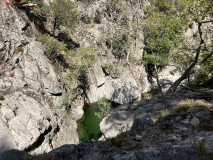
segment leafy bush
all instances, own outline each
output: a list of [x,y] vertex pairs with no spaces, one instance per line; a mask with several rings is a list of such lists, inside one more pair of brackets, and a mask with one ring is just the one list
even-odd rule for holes
[[155,3],[153,3],[158,11],[166,13],[167,12],[171,10],[172,5],[172,1],[168,0],[154,0],[156,1],[151,0]]
[[66,62],[69,66],[70,67],[66,70],[66,74],[63,77],[64,82],[67,88],[68,88],[72,89],[77,87],[78,86],[84,88],[82,89],[87,89],[88,85],[87,76],[87,72],[88,68],[91,64],[95,62],[96,58],[96,57],[94,54],[95,50],[91,48],[87,47],[83,48],[80,48],[79,51],[77,51],[71,50],[66,52],[60,53],[65,57],[66,61]]
[[143,28],[145,36],[145,45],[146,43],[145,50],[145,56],[146,61],[157,66],[162,65],[164,66],[168,64],[168,56],[170,52],[171,48],[176,47],[182,43],[183,37],[182,31],[184,27],[186,20],[179,17],[171,16],[171,17],[167,15],[160,12],[156,12],[152,10],[150,10],[148,18],[145,20],[146,22]]
[[43,44],[43,49],[48,58],[52,61],[55,62],[58,60],[56,59],[62,59],[63,55],[62,57],[62,52],[66,51],[66,44],[65,44],[62,42],[60,42],[56,39],[46,34],[43,35],[39,37],[39,41]]
[[77,7],[74,2],[72,2],[68,0],[56,0],[52,2],[50,2],[50,6],[53,12],[53,17],[54,15],[55,19],[56,26],[62,24],[62,25],[70,27],[72,29],[74,29],[75,25],[77,24],[79,20],[78,17]]
[[101,19],[102,19],[100,10],[98,8],[95,13],[94,22],[98,24],[101,24]]
[[162,118],[170,113],[171,112],[167,109],[165,110],[163,110],[160,115],[157,116],[156,124],[157,123],[160,121],[161,117]]
[[4,101],[3,100],[5,99],[3,95],[0,94],[0,100]]
[[[199,67],[197,69],[198,72],[194,74],[195,80],[191,81],[188,85],[189,87],[196,88],[204,87],[204,88],[208,87],[206,88],[213,88],[213,56],[211,56],[208,61],[205,62],[199,65]],[[206,55],[206,53],[205,53],[202,55],[203,59]]]
[[20,46],[15,50],[18,52],[23,52],[23,48],[24,47]]
[[89,5],[96,0],[77,0],[79,1],[85,4],[85,5]]
[[[48,5],[45,4],[43,0],[38,0],[40,1],[36,0],[31,0],[32,3],[36,3],[37,5],[37,7],[30,8],[30,13],[35,15],[36,16],[41,16],[42,17],[47,14],[50,13]],[[25,2],[28,3],[28,1]]]
[[197,156],[198,154],[199,159],[202,159],[202,155],[203,156],[207,153],[206,150],[205,145],[206,141],[203,137],[201,140],[198,140],[194,139],[194,146],[197,151]]
[[112,44],[111,39],[110,38],[106,38],[106,44],[107,48],[111,48]]
[[123,34],[119,34],[114,37],[112,44],[112,52],[115,57],[119,59],[124,58],[127,54],[126,48],[127,49],[129,45],[128,40],[128,35],[125,33],[121,33]]
[[110,101],[106,100],[105,96],[104,98],[103,98],[97,102],[98,110],[99,111],[94,114],[100,118],[103,118],[108,115],[111,111],[112,109],[112,105]]

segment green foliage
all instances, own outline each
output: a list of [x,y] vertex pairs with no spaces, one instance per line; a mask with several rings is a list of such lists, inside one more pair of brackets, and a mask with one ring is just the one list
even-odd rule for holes
[[79,19],[78,20],[79,15],[78,17],[77,7],[74,3],[68,0],[56,0],[52,2],[50,2],[50,8],[51,8],[53,12],[53,16],[55,17],[55,21],[57,25],[63,24],[62,25],[70,27],[72,29],[74,28],[77,23]]
[[92,65],[91,64],[95,62],[96,58],[94,53],[95,51],[95,50],[89,47],[84,47],[86,48],[81,48],[77,51],[71,50],[66,52],[62,52],[61,55],[65,56],[66,62],[69,66],[70,67],[66,70],[66,74],[63,77],[66,87],[72,89],[77,87],[78,86],[84,88],[82,89],[87,89],[89,84],[88,83],[87,78],[88,80],[87,75],[88,67]]
[[62,51],[63,53],[66,49],[66,44],[65,44],[62,42],[60,42],[56,39],[46,34],[43,35],[39,37],[39,41],[43,44],[43,49],[48,58],[52,61],[55,62],[62,57]]
[[203,138],[200,140],[198,140],[194,139],[194,146],[197,151],[197,154],[199,158],[202,158],[206,153],[206,149],[205,144],[206,140]]
[[102,18],[101,13],[99,9],[97,9],[95,13],[94,22],[98,24],[102,24],[101,23]]
[[[177,70],[183,71],[193,62],[194,57],[187,53],[192,52],[191,48],[184,43],[184,39],[183,32],[190,27],[194,21],[197,22],[201,20],[208,19],[213,15],[213,0],[176,0],[175,2],[168,0],[150,0],[154,8],[148,8],[144,9],[146,16],[143,29],[145,36],[145,50],[144,59],[150,64],[155,65],[158,67],[163,67],[169,64],[170,60],[173,59],[173,63],[176,63],[178,66]],[[208,60],[208,64],[201,65],[199,70],[196,74],[197,77],[205,77],[203,82],[200,78],[200,85],[207,85],[211,84],[212,80],[210,72],[213,70],[211,66],[213,65],[209,64],[212,60]],[[196,40],[196,37],[193,38]],[[201,74],[197,73],[200,72]]]
[[4,101],[3,100],[5,99],[3,95],[0,94],[0,100]]
[[[213,56],[211,56],[208,61],[204,62],[197,67],[197,71],[194,75],[195,79],[188,84],[189,87],[195,88],[199,88],[204,87],[213,88]],[[206,54],[205,52],[202,56],[203,59],[206,55]]]
[[68,107],[66,106],[70,105],[70,96],[66,93],[65,93],[62,98],[62,106]]
[[163,10],[167,10],[165,6],[166,6],[164,1],[158,2],[161,3],[156,5],[161,5],[153,9],[147,9],[147,13],[148,15],[145,20],[144,26],[143,28],[145,36],[145,45],[146,43],[144,57],[147,62],[157,66],[164,66],[168,65],[169,61],[169,54],[172,48],[177,47],[180,45],[183,40],[183,34],[184,25],[186,24],[187,20],[175,14],[168,15],[163,12],[160,11]]
[[[192,16],[192,20],[197,21],[203,20],[204,19],[210,15],[212,16],[213,14],[213,1],[211,0],[188,0],[188,11]],[[185,1],[187,4],[186,0]]]
[[167,109],[165,110],[163,110],[160,115],[157,116],[156,124],[157,123],[160,121],[161,117],[162,118],[170,113],[171,112]]
[[43,90],[41,90],[41,94],[44,95],[45,93],[45,91]]
[[38,123],[38,124],[41,128],[44,124],[43,120],[39,120]]
[[[113,1],[109,1],[106,5],[107,10],[111,12],[112,12],[116,11],[119,7],[119,0],[111,0]],[[109,12],[108,14],[110,14]]]
[[171,12],[171,10],[173,6],[172,5],[172,1],[170,0],[151,0],[152,5],[156,6],[155,7],[155,10],[159,12],[161,12],[168,13],[170,10]]
[[107,48],[111,48],[112,44],[111,39],[110,38],[106,38],[106,44]]
[[97,102],[98,110],[99,111],[95,113],[95,115],[102,119],[103,118],[109,114],[111,112],[112,108],[111,106],[112,106],[111,102],[107,100],[106,99],[105,97],[103,98]]
[[18,52],[23,52],[23,48],[24,47],[20,46],[15,50]]
[[[122,71],[120,65],[121,64],[116,63],[112,65],[113,64],[107,63],[105,65],[104,63],[103,69],[105,70],[106,74],[107,74],[114,78],[117,78],[121,75]],[[123,65],[124,65],[123,61],[122,64]]]
[[38,0],[40,1],[36,0],[32,0],[31,3],[34,3],[38,5],[35,7],[30,8],[30,13],[35,15],[36,16],[43,16],[49,13],[50,13],[50,7],[49,9],[48,5],[45,4],[43,0]]
[[91,4],[91,3],[95,1],[96,0],[77,0],[83,3],[87,6]]
[[124,58],[127,54],[127,49],[129,46],[128,36],[127,33],[119,33],[113,38],[112,45],[112,52],[114,56],[118,59],[120,59]]

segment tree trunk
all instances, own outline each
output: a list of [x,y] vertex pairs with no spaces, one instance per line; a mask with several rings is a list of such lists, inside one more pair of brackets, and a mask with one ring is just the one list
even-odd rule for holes
[[127,60],[126,58],[127,62],[127,63],[129,67],[129,69],[131,73],[137,84],[139,89],[138,93],[138,97],[137,100],[140,101],[141,99],[142,90],[141,89],[141,85],[139,81],[136,76],[135,77],[134,71],[129,61],[129,51],[127,54]]
[[[177,88],[181,82],[185,79],[186,79],[190,72],[193,67],[197,64],[198,60],[201,50],[201,48],[204,43],[204,41],[202,35],[202,31],[201,29],[202,23],[207,23],[205,22],[198,22],[198,28],[200,39],[200,44],[198,48],[196,50],[196,54],[195,58],[193,62],[185,71],[181,77],[174,82],[168,90],[167,92],[174,92],[178,89]],[[211,51],[210,55],[209,53],[206,58],[204,58],[202,62],[207,60],[207,59],[211,57],[212,53]]]
[[160,92],[162,92],[162,88],[160,83],[158,74],[158,70],[156,66],[154,66],[156,75],[157,84]]

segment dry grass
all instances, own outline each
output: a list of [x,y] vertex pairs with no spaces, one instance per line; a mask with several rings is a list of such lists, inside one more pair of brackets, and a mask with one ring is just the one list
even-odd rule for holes
[[183,100],[181,101],[173,108],[173,112],[177,112],[181,114],[182,115],[187,115],[188,113],[189,108],[192,107],[197,107],[198,111],[201,111],[205,109],[206,108],[210,108],[211,106],[211,104],[206,102],[204,102],[200,100],[186,99],[188,100]]

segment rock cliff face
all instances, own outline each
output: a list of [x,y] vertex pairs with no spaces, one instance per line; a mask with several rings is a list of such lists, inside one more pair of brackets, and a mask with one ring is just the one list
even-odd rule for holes
[[[86,5],[78,1],[75,2],[79,4],[80,17],[80,21],[73,32],[65,27],[54,28],[54,24],[52,22],[52,17],[49,17],[45,25],[46,29],[52,34],[58,37],[62,35],[68,36],[61,39],[66,39],[67,43],[71,48],[77,44],[81,47],[90,47],[96,49],[97,61],[90,67],[88,75],[89,90],[87,93],[88,101],[91,103],[97,102],[101,98],[105,97],[109,100],[122,104],[130,102],[138,97],[138,92],[139,88],[126,63],[126,59],[121,60],[113,54],[112,47],[107,44],[107,40],[112,39],[111,44],[116,36],[120,36],[122,33],[126,33],[129,31],[122,31],[121,28],[125,28],[124,25],[130,25],[130,29],[132,27],[129,21],[133,21],[137,17],[139,20],[144,17],[143,8],[151,4],[147,1],[136,1],[136,2],[129,0],[121,2],[121,6],[118,6],[118,10],[110,10],[111,0],[105,0],[101,1],[95,0],[90,4]],[[145,46],[143,32],[138,32],[138,38],[132,44],[134,43],[134,47],[131,52],[131,56],[134,60],[132,64],[136,77],[141,82],[142,92],[147,92],[158,86],[155,78],[149,78],[144,64],[142,62],[143,51]],[[170,82],[171,83],[181,75],[177,73],[171,76],[169,72],[175,68],[169,67],[160,73],[159,80],[162,84]],[[97,9],[100,13],[100,22],[96,22],[95,19]]]
[[[111,18],[117,20],[110,20],[106,6],[107,1],[96,1],[87,7],[79,5],[82,15],[81,20],[74,33],[64,27],[60,27],[54,31],[52,19],[48,17],[47,22],[44,24],[34,17],[29,15],[28,11],[24,9],[18,8],[14,5],[5,5],[1,6],[0,15],[1,20],[0,25],[0,51],[3,57],[0,64],[0,94],[5,98],[1,100],[0,113],[0,128],[2,131],[0,134],[1,143],[0,144],[1,152],[10,149],[17,149],[24,150],[28,152],[41,153],[49,151],[64,144],[75,144],[79,143],[77,131],[77,126],[76,121],[82,117],[83,113],[84,98],[81,95],[81,91],[76,92],[71,105],[71,114],[67,114],[63,104],[63,100],[66,95],[65,90],[60,82],[61,75],[57,75],[55,65],[45,56],[41,43],[36,40],[40,36],[42,27],[47,31],[55,36],[65,40],[69,48],[78,47],[91,47],[97,49],[97,60],[90,69],[88,74],[89,78],[90,88],[87,93],[88,101],[92,103],[97,101],[104,96],[110,100],[121,104],[129,102],[137,98],[138,92],[138,87],[128,68],[122,65],[121,62],[114,57],[111,51],[106,45],[106,39],[118,31],[121,24],[116,24],[120,18],[119,13],[115,13]],[[143,83],[143,91],[146,92],[152,88],[147,79],[147,74],[144,67],[140,65],[134,64],[136,74]],[[135,50],[140,54],[132,55],[137,59],[141,59],[143,51],[143,33],[140,33]],[[136,13],[132,10],[136,5],[129,1],[123,2],[127,7],[128,19],[132,19]],[[102,15],[101,23],[93,22],[96,9],[99,9]],[[135,8],[141,18],[144,12],[140,9],[149,4],[145,1]]]
[[[36,41],[36,39],[39,33],[33,24],[23,11],[19,10],[13,6],[7,5],[3,5],[0,14],[1,19],[0,26],[0,50],[3,55],[3,60],[0,65],[0,93],[3,97],[1,102],[0,111],[0,127],[1,131],[0,138],[0,152],[10,149],[17,149],[39,153],[47,152],[55,148],[67,143],[75,144],[79,143],[77,131],[77,126],[76,121],[83,116],[81,112],[75,113],[75,119],[67,115],[65,109],[61,108],[64,92],[64,90],[59,82],[59,78],[54,69],[54,67],[44,54],[41,43]],[[77,109],[81,111],[83,104],[83,100],[78,98],[73,102],[74,112]]]
[[[126,9],[115,11],[110,15],[106,4],[111,1],[105,0],[101,1],[95,0],[93,3],[85,7],[82,2],[76,1],[80,4],[78,9],[81,13],[80,21],[74,32],[61,25],[55,29],[52,21],[52,17],[47,17],[47,21],[44,23],[35,17],[29,16],[29,12],[24,9],[20,9],[13,5],[3,5],[0,9],[0,54],[4,56],[0,61],[0,152],[4,153],[0,157],[2,159],[9,159],[8,156],[15,153],[16,157],[26,155],[28,153],[15,151],[9,152],[4,151],[11,149],[17,149],[32,153],[42,154],[65,144],[79,144],[76,121],[83,116],[83,108],[85,99],[91,103],[96,102],[103,97],[120,104],[125,104],[137,98],[139,90],[137,84],[125,62],[116,58],[107,44],[107,38],[112,37],[118,32],[121,25],[125,25],[125,19],[132,20],[137,15],[139,19],[144,16],[142,8],[151,4],[147,1],[134,1],[130,0],[122,1]],[[69,114],[63,105],[67,92],[61,83],[61,74],[58,74],[57,69],[53,63],[48,59],[43,50],[41,43],[37,41],[38,37],[45,32],[67,43],[69,49],[83,47],[90,47],[96,49],[97,60],[89,69],[88,77],[89,89],[84,97],[80,88],[76,88],[75,95],[70,106],[71,110]],[[164,95],[160,95],[151,100],[143,101],[133,105],[123,105],[114,110],[111,114],[104,118],[101,124],[101,129],[106,138],[115,136],[122,131],[127,131],[131,129],[136,118],[141,117],[155,119],[160,110],[175,105],[177,101],[188,97],[195,98],[189,93],[169,95],[164,100]],[[107,147],[115,147],[103,142],[91,142],[75,146],[77,145],[70,145],[64,146],[51,152],[47,156],[52,156],[56,159],[64,158],[73,159],[89,159],[87,158],[96,159],[104,158],[125,159],[143,156],[136,154],[137,150],[130,150],[133,152],[126,152],[124,157],[119,153],[124,151],[117,148],[114,152],[102,156],[101,153],[106,151],[111,152]],[[144,47],[144,36],[142,31],[135,42],[133,56],[134,60],[132,64],[136,76],[142,84],[142,91],[145,92],[149,91],[158,85],[154,77],[150,82],[145,66],[141,61]],[[179,73],[171,76],[170,71],[174,68],[168,67],[159,74],[160,81],[164,82],[172,82],[177,79]],[[148,157],[153,153],[160,154],[158,150],[149,149],[141,151]],[[100,22],[94,21],[97,8],[99,9],[102,17]],[[208,143],[212,143],[212,136],[204,132],[203,136],[209,139]],[[171,150],[173,157],[180,152],[175,150]],[[92,146],[94,151],[91,156],[89,152]],[[45,3],[49,4],[49,0],[45,0]],[[97,149],[103,144],[103,148]],[[176,96],[177,100],[169,100],[175,98]],[[190,141],[194,137],[189,137]],[[191,36],[190,31],[187,35]],[[177,145],[184,144],[184,142]]]

